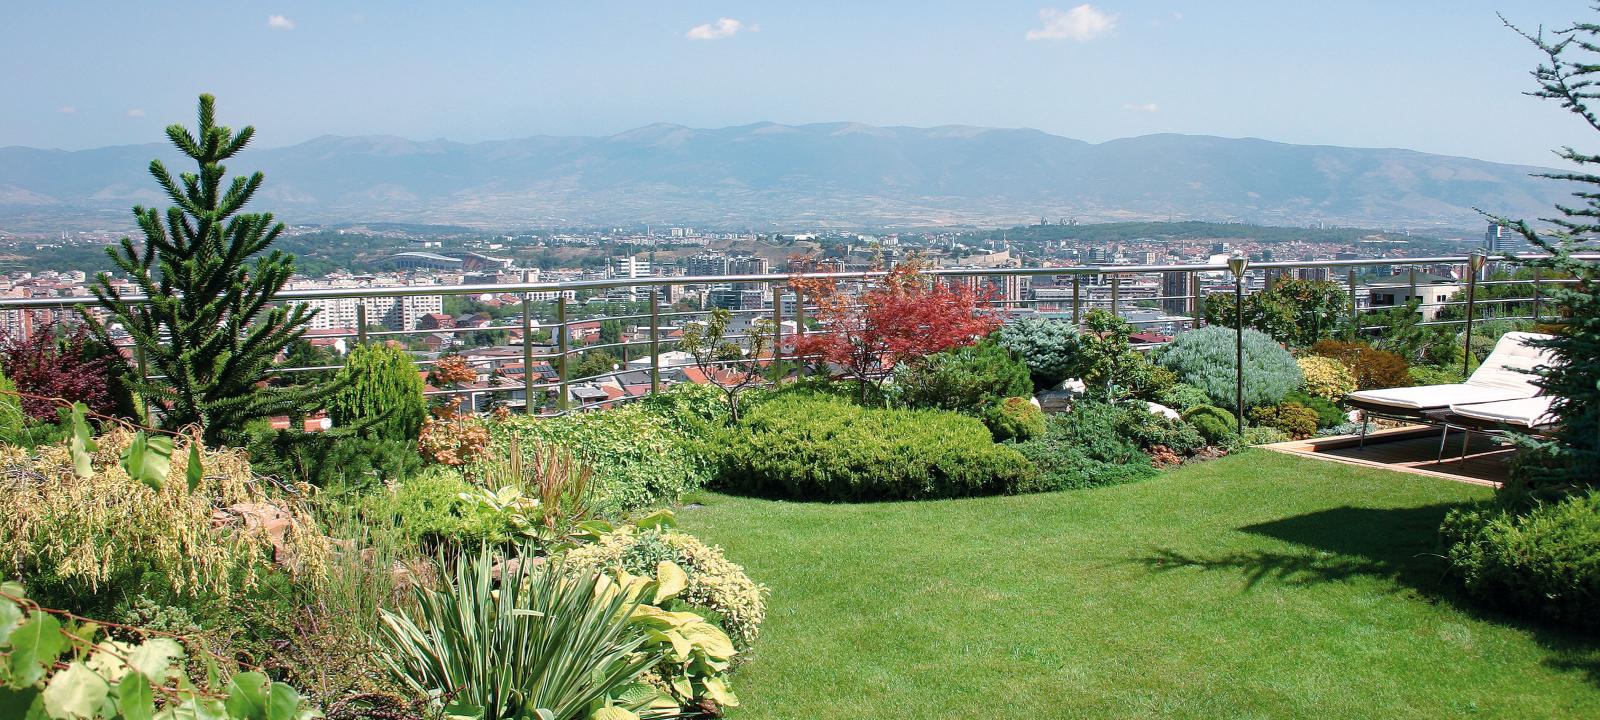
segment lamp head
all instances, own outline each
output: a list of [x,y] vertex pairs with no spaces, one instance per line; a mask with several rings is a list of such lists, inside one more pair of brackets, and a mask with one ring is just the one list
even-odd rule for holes
[[1227,259],[1227,267],[1236,279],[1242,278],[1248,266],[1249,262],[1247,257],[1241,254],[1235,254]]
[[1480,252],[1474,252],[1469,255],[1468,262],[1469,269],[1475,274],[1481,271],[1486,264],[1487,256]]

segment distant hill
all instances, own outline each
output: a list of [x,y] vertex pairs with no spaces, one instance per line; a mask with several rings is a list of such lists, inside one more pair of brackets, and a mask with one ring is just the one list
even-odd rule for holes
[[[1353,225],[1463,228],[1479,224],[1473,206],[1527,217],[1546,212],[1566,191],[1560,183],[1528,176],[1542,169],[1403,150],[1294,145],[1261,140],[1162,134],[1092,144],[1028,129],[878,127],[844,122],[794,126],[763,124],[702,130],[661,123],[606,137],[538,137],[467,144],[386,137],[321,137],[288,147],[248,151],[231,164],[231,171],[264,170],[269,179],[256,204],[292,222],[383,221],[509,227],[652,222],[727,228],[804,225],[877,226],[997,225],[1066,217],[1087,221],[1191,219],[1272,224],[1340,223]],[[165,203],[144,170],[152,157],[172,158],[170,149],[155,144],[76,151],[0,147],[0,219],[107,217],[136,203]]]

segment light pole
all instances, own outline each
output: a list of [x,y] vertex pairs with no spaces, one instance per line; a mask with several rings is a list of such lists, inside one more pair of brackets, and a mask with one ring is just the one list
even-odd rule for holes
[[1468,278],[1464,341],[1463,374],[1470,373],[1471,355],[1472,331],[1474,316],[1475,290],[1479,274],[1485,266],[1487,259],[1485,255],[1479,252],[1474,252],[1469,255],[1467,264]]
[[1245,425],[1243,353],[1242,346],[1242,309],[1244,278],[1248,265],[1248,258],[1242,254],[1235,254],[1228,259],[1227,264],[1229,270],[1235,278],[1235,317],[1236,339],[1236,416],[1238,432],[1243,435]]

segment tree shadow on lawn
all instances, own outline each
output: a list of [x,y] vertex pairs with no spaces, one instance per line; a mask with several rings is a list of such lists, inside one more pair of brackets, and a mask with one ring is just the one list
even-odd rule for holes
[[1438,529],[1447,512],[1469,504],[1461,503],[1402,508],[1339,507],[1241,527],[1240,531],[1301,546],[1313,552],[1246,551],[1204,556],[1161,547],[1129,560],[1154,572],[1168,572],[1186,568],[1240,572],[1246,577],[1245,593],[1266,581],[1305,586],[1346,581],[1360,576],[1390,580],[1397,588],[1423,602],[1446,604],[1466,615],[1527,631],[1551,655],[1542,662],[1555,670],[1583,672],[1590,685],[1600,686],[1600,641],[1564,627],[1501,612],[1470,598],[1452,584]]

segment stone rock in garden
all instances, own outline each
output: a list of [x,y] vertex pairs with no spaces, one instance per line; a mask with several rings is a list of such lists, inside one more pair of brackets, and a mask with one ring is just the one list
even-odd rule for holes
[[1169,419],[1176,420],[1181,419],[1181,414],[1175,410],[1166,406],[1152,402],[1147,403],[1150,414],[1156,415],[1160,415]]

